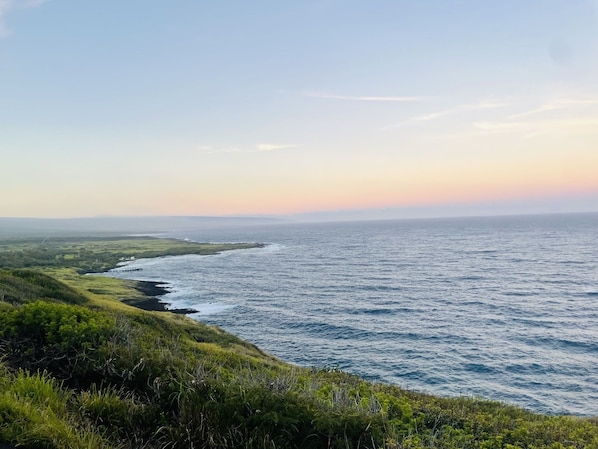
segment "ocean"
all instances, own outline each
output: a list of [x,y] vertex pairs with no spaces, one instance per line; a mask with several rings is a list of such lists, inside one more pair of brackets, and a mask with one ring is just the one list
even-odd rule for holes
[[470,396],[502,401],[542,413],[598,416],[598,214],[557,215],[352,222],[341,223],[283,224],[173,231],[160,235],[203,242],[267,242],[264,248],[232,251],[213,256],[178,256],[134,261],[132,266],[142,271],[111,273],[112,276],[165,282],[171,291],[161,298],[176,308],[193,307],[201,312],[190,317],[221,327],[286,361],[306,367],[335,368],[360,375],[369,380],[390,383],[404,388],[445,396]]

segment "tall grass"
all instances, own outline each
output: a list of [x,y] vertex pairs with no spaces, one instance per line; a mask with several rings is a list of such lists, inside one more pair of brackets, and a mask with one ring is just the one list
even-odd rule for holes
[[12,376],[3,375],[3,390],[0,394],[0,441],[6,441],[23,448],[64,449],[78,448],[93,449],[100,449],[112,447],[102,436],[92,428],[85,428],[70,409],[72,393],[65,389],[47,374],[37,372],[32,374],[21,370]]

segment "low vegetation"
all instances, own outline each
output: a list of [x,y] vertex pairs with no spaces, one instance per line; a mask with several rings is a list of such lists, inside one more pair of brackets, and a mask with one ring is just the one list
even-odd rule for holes
[[[506,448],[598,448],[598,419],[536,414],[504,404],[471,398],[441,398],[374,383],[337,370],[304,368],[286,364],[220,329],[171,313],[143,311],[122,303],[122,299],[138,294],[128,283],[111,278],[77,275],[93,257],[72,257],[70,264],[23,265],[23,253],[0,270],[0,447],[47,448],[173,448]],[[94,251],[103,268],[130,254],[149,254],[143,243],[132,240],[142,248],[128,249],[124,240],[102,242],[78,242],[70,255]],[[0,260],[11,260],[5,253]],[[50,261],[50,256],[35,259]],[[59,251],[54,247],[54,261]]]
[[232,249],[244,249],[258,247],[263,245],[254,243],[231,243],[215,244],[201,243],[172,239],[163,239],[147,237],[128,237],[93,237],[89,238],[73,237],[60,237],[36,239],[20,239],[0,240],[0,267],[22,268],[31,267],[77,268],[81,272],[101,272],[114,268],[118,263],[133,259],[190,254],[209,255]]

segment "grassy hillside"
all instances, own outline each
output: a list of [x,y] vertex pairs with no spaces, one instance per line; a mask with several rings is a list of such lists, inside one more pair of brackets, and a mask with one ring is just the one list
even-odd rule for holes
[[[141,294],[129,283],[105,277],[83,276],[78,273],[94,258],[104,267],[123,257],[150,253],[144,243],[134,240],[129,248],[125,240],[78,242],[70,254],[93,252],[95,256],[55,257],[68,254],[51,248],[54,255],[37,258],[49,262],[23,269],[26,257],[19,252],[18,262],[0,267],[0,446],[32,448],[438,448],[598,448],[598,420],[561,416],[544,416],[499,403],[469,398],[441,398],[402,390],[393,386],[369,383],[356,376],[334,370],[302,368],[286,364],[222,330],[170,313],[145,311],[126,305],[120,300]],[[16,251],[16,243],[5,243],[3,252]]]

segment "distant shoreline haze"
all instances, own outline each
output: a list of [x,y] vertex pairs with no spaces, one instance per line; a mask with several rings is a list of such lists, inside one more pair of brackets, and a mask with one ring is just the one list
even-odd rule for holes
[[474,208],[468,205],[450,206],[347,210],[333,211],[318,211],[296,214],[276,216],[272,215],[242,216],[111,216],[64,218],[0,217],[0,234],[5,236],[34,235],[41,233],[59,234],[76,232],[87,233],[92,232],[109,233],[158,233],[181,229],[233,227],[304,222],[326,222],[394,220],[429,219],[531,215],[586,214],[598,214],[598,195],[582,203],[563,203],[561,208],[550,207],[546,205],[538,204],[533,207],[526,203],[508,206],[490,206]]

